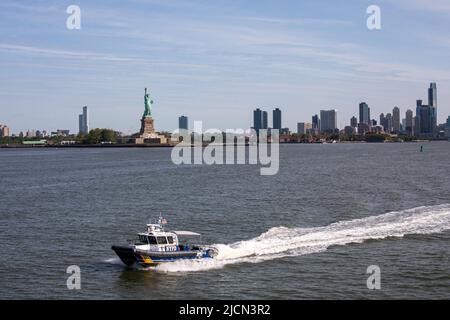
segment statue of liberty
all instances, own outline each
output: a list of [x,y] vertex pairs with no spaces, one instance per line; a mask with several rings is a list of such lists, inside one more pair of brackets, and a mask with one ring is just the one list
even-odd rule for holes
[[152,108],[153,100],[151,100],[150,96],[151,95],[147,93],[147,88],[145,88],[144,102],[145,106],[145,110],[143,116],[143,118],[151,117]]

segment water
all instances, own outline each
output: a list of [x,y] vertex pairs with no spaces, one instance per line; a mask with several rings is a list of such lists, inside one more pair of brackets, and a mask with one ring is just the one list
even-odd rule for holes
[[[281,145],[280,173],[275,176],[260,176],[258,166],[174,166],[170,160],[170,149],[118,149],[0,150],[0,178],[2,189],[0,196],[0,298],[135,299],[224,299],[309,299],[313,298],[348,299],[450,298],[450,161],[450,143],[426,143],[422,154],[418,144]],[[217,244],[220,250],[217,261],[199,262],[188,261],[155,268],[125,269],[110,248],[112,244],[122,244],[144,228],[145,224],[162,211],[173,228],[201,232],[205,242]],[[366,268],[377,264],[381,269],[382,290],[371,291],[366,288]],[[67,290],[65,269],[70,265],[80,265],[82,290]]]

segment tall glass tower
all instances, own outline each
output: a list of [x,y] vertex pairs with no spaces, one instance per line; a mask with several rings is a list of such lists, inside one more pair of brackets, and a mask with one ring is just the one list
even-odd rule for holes
[[317,114],[312,117],[312,128],[315,129],[319,129],[320,127],[320,119],[318,115]]
[[280,130],[282,129],[282,125],[281,110],[279,108],[275,108],[277,109],[273,110],[273,129],[276,129]]
[[436,132],[437,128],[437,87],[436,83],[430,83],[430,86],[428,90],[428,105],[430,109],[430,118],[432,128],[432,132]]
[[82,114],[79,115],[79,133],[84,134],[88,134],[89,132],[89,126],[88,111],[88,107],[84,105]]
[[320,126],[320,131],[325,133],[330,132],[334,132],[337,128],[337,110],[321,110],[320,113],[320,117],[321,121]]
[[263,111],[262,114],[262,127],[260,128],[264,129],[268,129],[268,115],[267,111]]
[[392,128],[395,133],[399,133],[400,131],[400,109],[397,107],[396,106],[393,110],[392,117]]
[[436,83],[432,83],[431,82],[430,87],[428,90],[428,105],[433,107],[437,107],[437,87]]
[[188,130],[188,117],[184,116],[180,116],[179,119],[179,129]]
[[254,110],[253,113],[253,127],[256,132],[259,133],[259,130],[262,129],[262,113],[261,109],[257,108],[259,109]]
[[369,124],[370,122],[370,109],[367,103],[363,102],[361,103],[360,103],[359,107],[360,123]]
[[273,128],[276,129],[281,130],[281,110],[277,108],[274,110],[273,111],[273,119],[272,117],[273,123]]

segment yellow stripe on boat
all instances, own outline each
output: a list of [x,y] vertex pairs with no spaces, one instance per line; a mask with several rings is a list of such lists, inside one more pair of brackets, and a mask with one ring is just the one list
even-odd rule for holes
[[153,260],[149,257],[141,256],[142,259],[144,263],[148,264],[152,264],[153,262]]

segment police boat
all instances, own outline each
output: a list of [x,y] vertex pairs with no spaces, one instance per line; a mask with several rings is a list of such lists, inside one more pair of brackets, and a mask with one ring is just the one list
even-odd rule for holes
[[[193,244],[189,239],[197,239],[202,236],[198,233],[187,231],[166,231],[163,226],[167,224],[167,220],[160,217],[157,223],[153,224],[147,224],[147,228],[146,232],[138,233],[138,239],[129,241],[128,246],[112,246],[112,250],[116,253],[124,264],[130,267],[137,263],[144,267],[148,267],[155,266],[162,263],[169,263],[186,259],[211,259],[218,255],[218,250],[214,247],[197,244]],[[183,238],[189,241],[180,241],[179,238]]]

